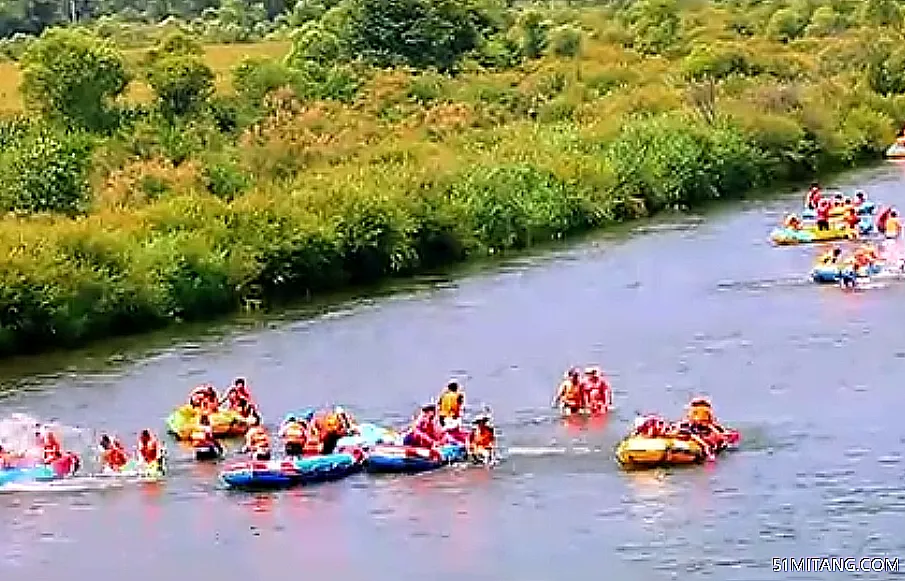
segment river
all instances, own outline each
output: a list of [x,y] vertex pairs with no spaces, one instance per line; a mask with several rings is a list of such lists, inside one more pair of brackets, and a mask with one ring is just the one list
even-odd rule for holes
[[[110,429],[131,440],[142,426],[162,430],[163,419],[195,383],[210,381],[222,386],[241,375],[248,378],[270,424],[290,408],[334,402],[349,406],[361,418],[398,423],[454,376],[464,380],[470,405],[491,404],[510,457],[496,469],[453,469],[416,477],[371,478],[363,474],[337,483],[273,494],[238,494],[220,489],[213,467],[195,465],[187,452],[170,443],[172,476],[164,483],[0,494],[0,580],[128,579],[139,581],[197,578],[226,581],[294,576],[343,580],[455,579],[529,581],[636,580],[889,579],[889,573],[774,573],[773,557],[905,557],[905,495],[901,371],[905,366],[905,283],[853,294],[804,282],[817,248],[771,248],[766,234],[802,196],[795,194],[720,206],[701,215],[665,218],[454,277],[406,284],[394,294],[329,306],[311,316],[292,311],[271,319],[250,318],[172,339],[162,336],[114,343],[73,354],[13,361],[0,369],[5,394],[0,401],[0,417],[20,412],[82,428],[86,444],[96,429]],[[741,449],[701,469],[623,473],[611,453],[637,411],[677,416],[691,394],[711,395],[719,417],[745,435]],[[605,421],[584,426],[564,425],[548,408],[552,392],[568,365],[599,363],[612,378],[618,410]],[[845,177],[838,185],[864,187],[873,199],[894,201],[903,185],[903,169],[889,165]]]

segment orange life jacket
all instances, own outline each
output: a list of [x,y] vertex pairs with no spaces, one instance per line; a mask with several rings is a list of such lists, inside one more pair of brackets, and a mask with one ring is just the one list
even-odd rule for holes
[[462,408],[462,404],[464,400],[464,395],[459,392],[446,391],[440,398],[438,404],[438,415],[441,417],[448,417],[453,419],[457,419],[461,417]]
[[115,469],[121,468],[123,466],[128,462],[128,458],[123,448],[122,444],[115,439],[111,444],[110,448],[104,451],[103,458],[105,465]]
[[713,423],[714,419],[712,411],[710,407],[705,405],[695,405],[690,407],[688,414],[689,421],[693,423],[704,424],[709,424]]
[[261,450],[270,448],[270,439],[264,428],[256,427],[249,430],[246,436],[246,443],[247,447],[253,450]]
[[561,399],[562,403],[571,407],[580,407],[583,403],[583,389],[581,384],[575,384],[570,380],[566,380],[563,385],[563,389]]
[[480,425],[475,427],[471,435],[471,443],[474,448],[487,449],[492,447],[495,442],[495,435],[493,430],[486,426]]
[[890,237],[897,237],[899,234],[901,229],[901,225],[897,217],[889,217],[886,221],[886,235]]
[[285,443],[304,443],[306,440],[304,427],[299,422],[291,422],[284,428],[283,439]]
[[344,431],[342,422],[337,414],[333,413],[329,413],[323,420],[323,430],[325,433],[342,435]]

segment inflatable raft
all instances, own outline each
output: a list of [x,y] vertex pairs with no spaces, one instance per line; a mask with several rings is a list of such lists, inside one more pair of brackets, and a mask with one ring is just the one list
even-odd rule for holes
[[[210,416],[211,423],[215,436],[219,438],[242,437],[247,431],[249,426],[243,417],[233,410],[220,410]],[[195,409],[187,404],[175,410],[167,419],[167,431],[179,440],[187,440],[196,426],[199,416]]]
[[[704,462],[707,456],[701,444],[691,439],[670,436],[650,437],[636,435],[625,438],[616,448],[616,459],[625,469],[638,469],[696,464]],[[737,446],[740,439],[740,433],[730,428],[721,433],[714,431],[708,436],[702,438],[710,445],[716,454]]]
[[166,474],[166,458],[163,456],[155,462],[149,463],[133,458],[128,461],[124,466],[117,470],[113,469],[109,467],[105,467],[101,475],[115,477],[131,478],[154,479],[163,478]]
[[78,455],[73,452],[66,452],[61,458],[49,464],[37,464],[32,461],[23,460],[20,464],[0,469],[0,486],[15,482],[44,482],[66,478],[76,473],[80,467],[80,460]]
[[887,149],[885,154],[887,158],[892,159],[905,159],[905,138],[901,137]]
[[798,230],[787,228],[777,228],[772,231],[770,235],[770,240],[777,245],[791,245],[852,239],[855,237],[847,229],[841,228],[831,228],[828,230],[819,230],[815,227],[808,226]]
[[380,444],[394,444],[400,442],[401,436],[392,430],[369,423],[357,424],[357,434],[340,438],[336,445],[338,450],[351,447],[358,447],[367,449]]
[[465,461],[467,457],[467,451],[465,445],[458,443],[454,443],[432,448],[424,448],[400,445],[377,445],[369,453],[365,468],[369,473],[415,473],[433,470],[453,463]]
[[364,453],[359,449],[351,449],[346,452],[323,455],[265,461],[241,461],[230,464],[220,474],[221,481],[228,487],[238,489],[262,489],[285,488],[336,480],[346,477],[360,470],[364,461]]
[[624,468],[648,468],[703,463],[707,456],[702,446],[693,440],[682,439],[670,437],[660,437],[630,436],[619,443],[616,450],[616,459]]
[[[813,268],[811,272],[811,277],[812,281],[818,284],[832,284],[839,283],[842,278],[843,267],[836,265],[818,265]],[[873,265],[868,269],[867,276],[875,276],[879,275],[883,272],[883,268],[878,265]]]

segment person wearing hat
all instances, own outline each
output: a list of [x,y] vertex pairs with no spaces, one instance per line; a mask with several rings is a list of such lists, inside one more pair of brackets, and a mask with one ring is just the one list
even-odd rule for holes
[[433,403],[428,403],[421,407],[421,411],[404,437],[403,440],[404,445],[418,447],[430,448],[438,444],[443,440],[444,436],[443,430],[438,421],[437,416],[437,406]]
[[483,413],[476,417],[473,421],[474,426],[467,440],[468,451],[469,455],[475,459],[484,463],[488,463],[491,461],[495,447],[495,429],[492,423],[492,419],[489,414]]
[[460,422],[465,401],[464,394],[460,389],[459,384],[452,379],[448,384],[445,390],[438,398],[438,415],[441,426],[445,428]]

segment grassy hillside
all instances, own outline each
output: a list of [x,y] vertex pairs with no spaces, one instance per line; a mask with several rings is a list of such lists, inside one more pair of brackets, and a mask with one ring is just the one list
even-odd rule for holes
[[[658,212],[877,159],[905,118],[905,74],[899,18],[840,2],[800,4],[647,0],[625,8],[543,8],[457,14],[459,3],[423,13],[457,24],[432,27],[406,21],[414,8],[393,12],[375,0],[348,0],[357,10],[326,13],[296,35],[290,60],[283,62],[287,44],[205,47],[202,64],[185,38],[158,47],[161,58],[148,65],[134,52],[122,57],[133,68],[149,67],[160,94],[133,88],[111,108],[83,78],[105,79],[104,91],[115,97],[122,75],[114,48],[80,36],[49,36],[31,56],[35,85],[43,90],[45,118],[0,126],[0,203],[10,212],[0,222],[0,353],[37,349],[222,314],[253,300],[306,295],[502,251]],[[204,63],[215,72],[217,91],[209,96]],[[73,67],[103,67],[102,74],[69,75]],[[265,57],[231,70],[244,54]],[[48,80],[58,75],[69,89],[57,92]],[[442,0],[414,0],[420,10]],[[379,29],[390,18],[399,18],[392,30]],[[476,23],[468,34],[450,36]]]

